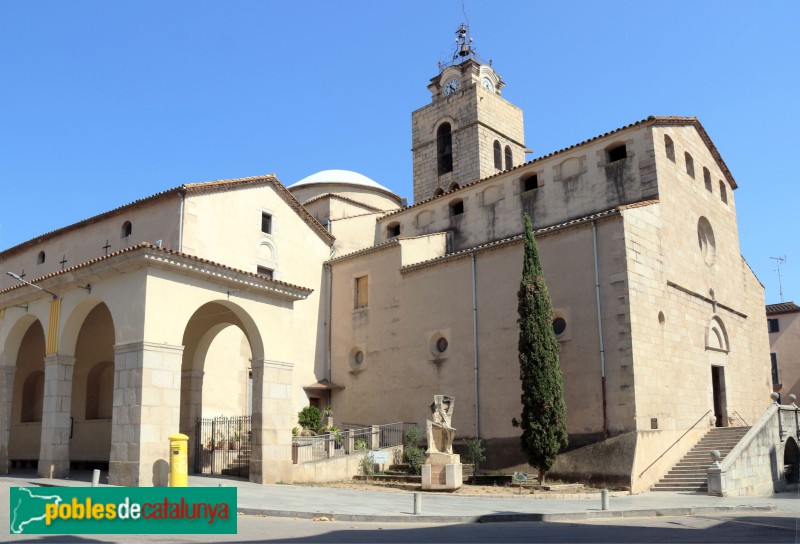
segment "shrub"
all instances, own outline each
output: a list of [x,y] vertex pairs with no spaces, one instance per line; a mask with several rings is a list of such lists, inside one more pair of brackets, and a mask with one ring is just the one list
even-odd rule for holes
[[[367,480],[371,479],[375,472],[375,462],[374,457],[372,452],[367,452],[362,458],[359,464],[359,468],[361,473]],[[366,443],[364,442],[365,446],[364,449],[366,449]]]
[[414,474],[420,474],[421,470],[421,465],[426,461],[426,453],[421,449],[414,446],[406,447],[404,454],[405,460],[409,467],[410,471]]
[[472,481],[474,485],[478,472],[480,462],[486,459],[484,455],[485,451],[485,447],[483,439],[479,438],[469,438],[466,442],[467,449],[466,452],[466,460],[474,466]]
[[358,451],[361,450],[367,450],[367,442],[364,438],[354,439],[354,449]]
[[298,422],[302,428],[315,431],[320,428],[322,422],[321,419],[321,415],[319,409],[313,406],[307,406],[298,413]]
[[415,426],[408,429],[405,434],[404,441],[404,446],[408,447],[419,448],[422,441],[425,437],[425,431]]

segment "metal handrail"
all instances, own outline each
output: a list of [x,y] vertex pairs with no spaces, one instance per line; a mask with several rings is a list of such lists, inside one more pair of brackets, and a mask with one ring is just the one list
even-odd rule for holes
[[712,413],[710,409],[702,416],[675,441],[657,458],[646,468],[640,473],[639,478],[641,478],[643,474],[659,461],[667,452],[679,442],[710,413]]
[[738,412],[739,411],[734,410],[733,413],[736,416],[743,422],[746,427],[748,427],[750,426],[746,421]]

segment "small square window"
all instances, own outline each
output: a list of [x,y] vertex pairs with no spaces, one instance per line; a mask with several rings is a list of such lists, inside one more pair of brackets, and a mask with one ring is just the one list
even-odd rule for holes
[[270,279],[273,279],[274,270],[263,266],[258,266],[257,269],[257,273]]
[[368,276],[364,276],[355,279],[355,309],[365,308],[368,307]]
[[526,192],[535,189],[539,187],[538,176],[536,173],[522,180],[522,188],[523,192]]
[[460,215],[464,213],[464,204],[463,200],[459,200],[454,202],[449,205],[450,213],[451,216],[455,216]]
[[771,333],[776,333],[780,331],[779,324],[779,320],[776,318],[771,318],[769,319],[768,320],[768,332]]
[[272,215],[263,211],[262,216],[261,225],[261,229],[262,233],[268,234],[272,234]]
[[627,154],[626,145],[622,144],[608,150],[608,162],[610,163],[618,161],[627,158]]

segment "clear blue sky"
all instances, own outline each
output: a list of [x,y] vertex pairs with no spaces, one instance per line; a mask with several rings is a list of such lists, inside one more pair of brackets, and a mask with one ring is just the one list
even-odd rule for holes
[[[451,57],[455,29],[464,19],[460,1],[240,2],[42,2],[0,1],[0,183],[0,248],[8,248],[40,234],[182,183],[274,173],[287,185],[322,169],[341,168],[361,172],[403,196],[412,197],[411,112],[431,100],[425,84],[437,73],[437,61]],[[800,2],[684,1],[658,2],[484,2],[465,0],[475,47],[505,79],[504,96],[526,112],[526,144],[539,156],[652,115],[698,116],[721,152],[740,187],[736,196],[742,253],[766,288],[767,303],[780,300],[773,256],[787,255],[783,285],[786,300],[800,301],[800,245],[798,241],[800,88]]]

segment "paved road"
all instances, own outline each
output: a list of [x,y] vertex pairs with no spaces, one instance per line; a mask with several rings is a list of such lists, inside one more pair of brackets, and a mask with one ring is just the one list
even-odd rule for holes
[[[503,543],[547,542],[560,543],[592,543],[596,542],[637,543],[679,542],[684,543],[795,543],[798,538],[797,518],[784,512],[754,516],[696,516],[599,520],[577,523],[529,523],[443,524],[318,522],[285,518],[263,518],[251,516],[239,516],[239,535],[129,535],[43,536],[10,536],[9,542],[66,543],[110,542],[124,544],[144,543],[275,542],[298,543],[367,543],[371,542],[394,543],[446,543],[453,542],[476,543],[490,542]],[[7,534],[7,520],[1,529]]]

